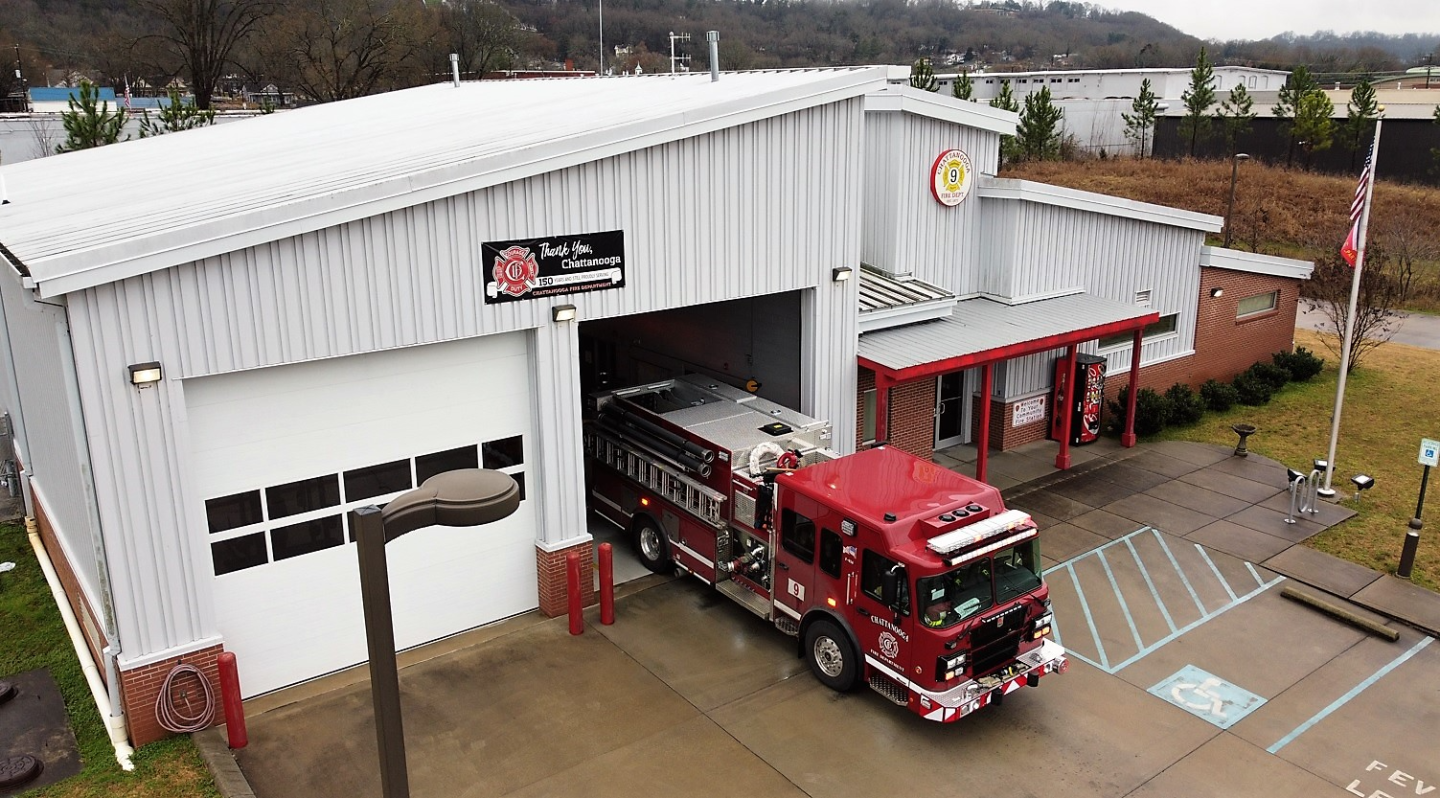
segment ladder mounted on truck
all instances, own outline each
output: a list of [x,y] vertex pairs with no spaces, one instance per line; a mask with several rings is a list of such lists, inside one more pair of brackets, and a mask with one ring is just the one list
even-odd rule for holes
[[727,497],[689,477],[681,469],[658,458],[655,454],[622,439],[600,424],[587,429],[584,436],[587,455],[597,461],[605,463],[716,529],[724,529],[726,525],[725,508]]

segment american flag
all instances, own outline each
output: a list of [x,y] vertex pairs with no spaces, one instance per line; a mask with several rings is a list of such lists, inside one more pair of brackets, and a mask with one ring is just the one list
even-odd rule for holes
[[1364,208],[1367,191],[1372,175],[1372,167],[1374,156],[1374,144],[1364,165],[1357,186],[1350,210],[1350,217],[1351,225],[1349,233],[1340,251],[1342,258],[1353,268],[1356,264],[1359,252],[1360,222]]

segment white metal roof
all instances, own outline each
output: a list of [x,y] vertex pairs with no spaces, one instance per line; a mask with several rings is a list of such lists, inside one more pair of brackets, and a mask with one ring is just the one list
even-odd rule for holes
[[1021,200],[1173,226],[1212,232],[1223,230],[1223,217],[1192,212],[1160,205],[1030,181],[982,176],[978,187],[979,195],[984,198]]
[[715,83],[705,74],[473,82],[434,85],[275,114],[245,121],[0,167],[11,204],[0,206],[0,255],[26,270],[47,297],[610,156],[864,94],[884,85],[887,68],[870,68],[726,73]]
[[1202,267],[1216,268],[1298,279],[1309,279],[1314,269],[1314,262],[1272,256],[1217,247],[1205,246],[1201,248],[1200,263]]
[[1004,135],[1014,135],[1019,121],[1019,114],[1010,111],[992,107],[987,104],[963,100],[944,94],[893,83],[867,96],[865,106],[867,111],[896,111],[915,114],[943,121],[974,127]]
[[858,354],[862,361],[893,371],[972,356],[1029,343],[1043,344],[1048,340],[1122,322],[1136,321],[1155,314],[1154,310],[1081,293],[1013,305],[985,298],[973,298],[960,301],[949,316],[940,320],[866,333],[860,336]]
[[958,298],[952,292],[917,279],[892,277],[875,268],[862,264],[859,283],[859,328],[862,333],[900,325],[936,319],[949,315]]

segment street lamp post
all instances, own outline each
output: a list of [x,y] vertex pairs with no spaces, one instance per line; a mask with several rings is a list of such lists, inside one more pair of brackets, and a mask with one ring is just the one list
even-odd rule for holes
[[383,798],[408,798],[409,791],[385,544],[406,533],[429,526],[478,526],[498,521],[512,514],[519,505],[519,487],[512,477],[501,472],[478,469],[462,469],[433,475],[418,488],[396,497],[382,509],[370,505],[349,512],[350,527],[357,544],[382,787]]
[[1223,246],[1228,249],[1231,245],[1233,234],[1233,215],[1238,167],[1239,162],[1251,158],[1247,153],[1234,153],[1232,157],[1232,173],[1227,211],[1225,219],[1225,232]]

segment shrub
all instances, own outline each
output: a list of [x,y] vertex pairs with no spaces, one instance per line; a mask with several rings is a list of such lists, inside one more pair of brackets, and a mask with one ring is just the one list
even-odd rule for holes
[[1267,384],[1270,388],[1272,394],[1285,386],[1291,379],[1290,373],[1287,369],[1273,363],[1256,362],[1249,367],[1245,373]]
[[1291,380],[1299,382],[1308,381],[1321,372],[1324,365],[1324,359],[1318,357],[1303,347],[1299,347],[1293,352],[1278,352],[1273,355],[1274,363],[1289,372]]
[[[1136,414],[1134,430],[1137,435],[1152,435],[1159,432],[1165,428],[1170,412],[1169,401],[1162,395],[1148,388],[1141,388],[1136,396]],[[1119,428],[1124,429],[1126,417],[1126,407],[1128,396],[1128,385],[1120,389],[1116,401],[1109,403],[1113,418]]]
[[1239,401],[1238,391],[1233,384],[1210,379],[1201,386],[1200,396],[1208,409],[1217,412],[1227,411]]
[[1253,406],[1265,404],[1269,402],[1274,392],[1272,386],[1267,382],[1255,376],[1250,369],[1236,376],[1233,382],[1233,386],[1237,392],[1238,401],[1243,404]]
[[[1189,386],[1182,383],[1176,383],[1165,392],[1164,397],[1168,404],[1167,424],[1171,426],[1187,426],[1197,423],[1203,416],[1206,409],[1206,404]],[[1139,416],[1137,411],[1137,421]]]

